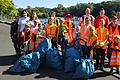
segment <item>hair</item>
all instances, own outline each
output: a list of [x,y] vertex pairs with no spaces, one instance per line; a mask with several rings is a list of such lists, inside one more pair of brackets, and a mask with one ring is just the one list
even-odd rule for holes
[[23,17],[23,13],[26,12],[27,14],[27,18],[29,16],[29,12],[25,9],[21,12],[21,17]]
[[102,8],[98,11],[102,11],[106,9]]
[[[33,16],[32,16],[34,12],[35,12],[36,13],[37,16],[37,13],[36,12],[37,11],[32,11],[30,18],[30,22],[31,21],[33,20]],[[37,17],[37,18],[38,18],[39,17]]]
[[51,16],[53,13],[57,13],[55,11],[51,11]]

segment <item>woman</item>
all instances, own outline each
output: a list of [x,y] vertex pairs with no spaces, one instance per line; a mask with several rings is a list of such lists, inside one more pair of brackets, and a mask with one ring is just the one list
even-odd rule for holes
[[19,48],[22,49],[21,47],[23,43],[24,39],[23,41],[23,38],[22,34],[24,34],[25,25],[29,22],[30,18],[28,17],[29,15],[27,10],[23,10],[21,14],[21,18],[19,18],[18,23],[18,32],[19,44]]
[[38,19],[37,14],[35,11],[33,11],[31,16],[30,19],[32,27],[31,27],[33,30],[34,32],[37,28],[38,30],[38,24],[40,24],[40,20]]

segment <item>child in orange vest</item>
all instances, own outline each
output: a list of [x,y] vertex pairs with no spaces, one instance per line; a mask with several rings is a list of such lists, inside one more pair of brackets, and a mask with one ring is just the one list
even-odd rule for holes
[[107,44],[108,34],[108,29],[104,27],[105,23],[104,19],[102,17],[99,22],[100,24],[100,25],[96,30],[98,38],[97,42],[96,51],[96,68],[100,68],[102,71],[103,69],[105,56],[105,52],[107,48]]
[[87,47],[87,57],[90,58],[88,57],[93,57],[93,49],[95,46],[97,42],[98,37],[97,37],[94,27],[90,27],[90,34],[86,35],[88,36],[87,45],[88,49]]
[[111,45],[114,41],[114,37],[115,35],[119,35],[119,31],[118,27],[117,18],[116,16],[112,16],[112,21],[108,26],[109,36],[108,41],[109,41],[107,53],[107,56],[109,60],[108,67],[110,64],[110,60],[112,52],[111,51],[110,47]]
[[51,39],[52,47],[53,49],[54,47],[57,48],[57,30],[56,32],[57,28],[57,25],[53,23],[51,17],[48,21],[48,23],[46,25],[45,29],[46,37],[50,39]]
[[27,23],[25,27],[24,33],[23,34],[24,38],[23,47],[24,45],[23,51],[24,49],[24,53],[28,53],[29,52],[29,48],[30,36],[31,31],[30,28],[31,27],[30,23]]
[[120,74],[120,36],[118,35],[116,35],[114,39],[114,42],[111,47],[112,51],[111,62],[110,61],[111,68],[110,72],[113,72],[113,68],[114,66],[117,67],[117,73]]

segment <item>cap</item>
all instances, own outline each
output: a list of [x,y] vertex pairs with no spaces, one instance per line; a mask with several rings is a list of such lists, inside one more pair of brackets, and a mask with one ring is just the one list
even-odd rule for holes
[[72,15],[71,14],[67,14],[63,17],[66,19],[67,18],[71,18],[72,20]]

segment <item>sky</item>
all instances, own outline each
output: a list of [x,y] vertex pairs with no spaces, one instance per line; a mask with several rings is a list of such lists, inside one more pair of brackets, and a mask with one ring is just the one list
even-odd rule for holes
[[43,7],[50,8],[57,7],[58,4],[61,4],[65,7],[69,7],[77,4],[78,3],[91,3],[91,2],[95,3],[99,3],[103,1],[111,1],[109,0],[13,0],[13,1],[17,8],[26,8],[27,6],[36,7]]

